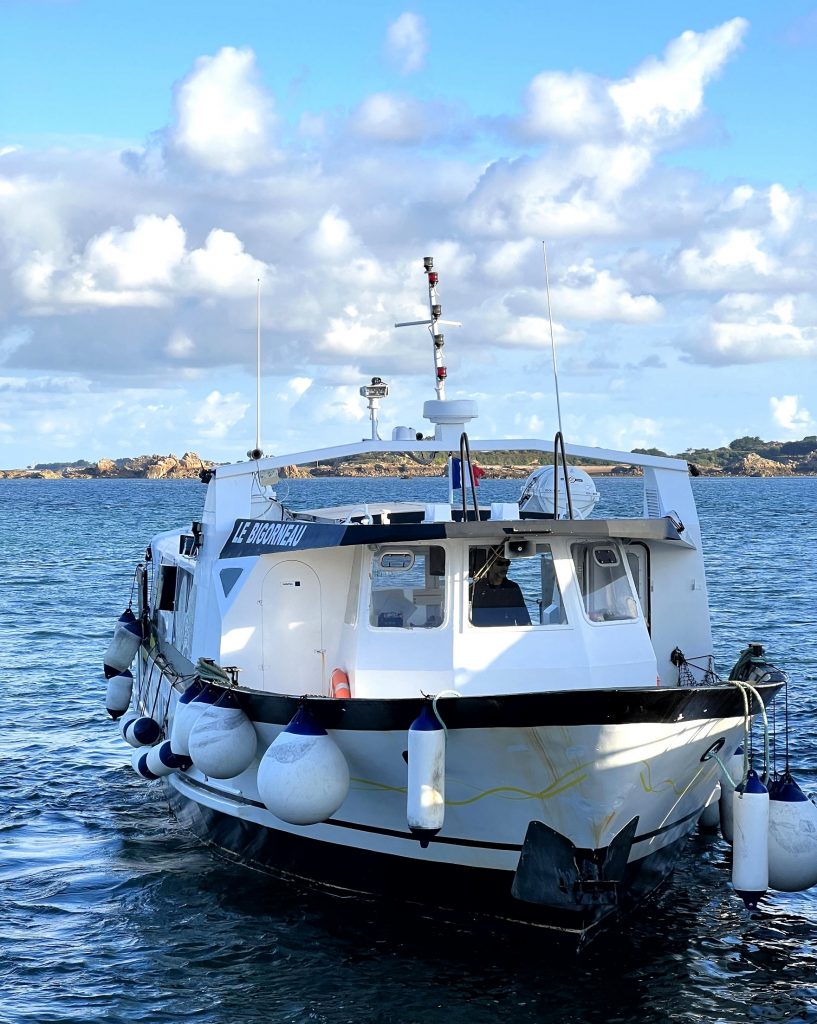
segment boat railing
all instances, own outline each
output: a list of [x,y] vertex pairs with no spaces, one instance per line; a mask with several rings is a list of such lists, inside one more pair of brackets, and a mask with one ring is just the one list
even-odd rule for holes
[[467,506],[466,470],[467,466],[467,478],[470,484],[474,520],[478,522],[480,518],[480,511],[476,491],[476,484],[471,459],[469,442],[467,432],[462,432],[460,438],[460,454],[462,505],[463,521],[468,521],[469,513]]
[[561,465],[564,478],[568,516],[570,520],[574,519],[572,500],[569,479],[569,474],[566,459],[564,440],[561,431],[557,431],[554,440],[554,472],[553,476],[554,488],[554,499],[553,503],[554,513],[554,518],[559,519],[559,497],[558,493],[559,459],[561,459]]

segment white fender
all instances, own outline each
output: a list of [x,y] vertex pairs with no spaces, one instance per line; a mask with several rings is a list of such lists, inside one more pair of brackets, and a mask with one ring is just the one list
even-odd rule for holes
[[817,808],[806,796],[791,776],[786,774],[777,786],[770,787],[768,852],[769,856],[769,886],[774,889],[787,892],[797,892],[806,890],[817,884]]
[[429,703],[425,702],[419,715],[409,727],[408,736],[408,762],[407,821],[410,831],[419,838],[422,847],[427,847],[429,840],[443,827],[445,811],[445,733],[442,726],[433,713]]
[[123,738],[133,747],[151,746],[161,737],[162,731],[161,726],[152,717],[136,714],[132,716],[128,716],[121,730]]
[[193,725],[198,717],[209,704],[217,698],[207,700],[202,697],[207,691],[206,685],[197,678],[187,688],[181,696],[175,706],[170,737],[173,750],[178,754],[189,755],[189,735]]
[[699,828],[704,831],[711,832],[717,832],[720,822],[720,810],[719,803],[721,796],[721,784],[718,780],[712,793],[707,801],[699,820]]
[[120,735],[125,740],[125,730],[132,721],[139,717],[139,712],[129,708],[118,721]]
[[130,670],[126,669],[122,672],[112,676],[108,679],[105,705],[108,713],[112,719],[117,720],[130,706],[133,687],[133,677]]
[[189,757],[173,752],[171,742],[166,740],[151,747],[147,752],[146,766],[155,777],[165,777],[178,770],[186,770],[193,764]]
[[246,713],[234,703],[233,699],[228,692],[220,703],[207,706],[196,719],[190,730],[188,742],[189,753],[196,768],[209,777],[220,779],[229,779],[241,774],[251,765],[256,756],[257,736],[254,728]]
[[141,749],[134,750],[131,756],[131,764],[135,772],[143,778],[149,780],[154,780],[157,776],[152,773],[147,763],[148,751]]
[[259,794],[266,807],[277,817],[291,824],[302,825],[316,824],[331,817],[343,803],[349,790],[350,780],[346,759],[334,741],[303,706],[269,747],[259,765],[257,780]]
[[769,839],[769,793],[754,770],[750,770],[745,783],[737,788],[733,794],[733,821],[734,827],[732,881],[736,893],[741,896],[748,909],[756,909],[758,900],[765,894],[769,883],[768,843]]
[[142,627],[131,610],[127,609],[117,622],[112,639],[105,654],[103,661],[103,667],[107,678],[129,668],[136,654],[142,639]]
[[[733,840],[733,795],[735,787],[722,771],[720,778],[721,790],[721,795],[719,803],[721,831],[724,839],[731,844]],[[739,746],[731,757],[725,760],[726,767],[733,780],[739,783],[742,778],[744,763],[743,748]]]

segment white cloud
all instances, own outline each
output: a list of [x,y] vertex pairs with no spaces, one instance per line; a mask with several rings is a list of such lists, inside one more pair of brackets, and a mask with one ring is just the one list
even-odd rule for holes
[[195,344],[187,334],[180,330],[175,330],[169,339],[165,349],[166,353],[171,357],[175,359],[184,359],[192,355],[195,350]]
[[58,256],[55,252],[34,251],[14,276],[23,295],[32,304],[48,304],[68,311],[88,306],[105,307],[158,307],[170,304],[175,297],[197,292],[211,295],[243,297],[254,293],[257,280],[267,277],[268,267],[245,252],[242,242],[231,232],[215,228],[208,234],[203,247],[187,252],[185,231],[176,217],[171,214],[163,218],[156,215],[135,215],[132,229],[112,227],[90,239],[81,253]]
[[174,272],[183,257],[185,246],[185,233],[176,216],[136,215],[133,230],[125,231],[115,226],[90,240],[86,248],[79,275],[83,279],[101,289],[120,290],[137,290],[169,286]]
[[289,422],[299,424],[305,419],[311,422],[324,424],[357,423],[368,417],[367,403],[359,396],[359,385],[349,385],[333,380],[314,380],[290,408]]
[[31,330],[26,328],[15,328],[0,337],[0,366],[20,348],[31,340]]
[[794,197],[778,184],[774,184],[770,187],[768,195],[770,211],[775,224],[781,233],[788,233],[802,212],[803,204],[798,198]]
[[708,345],[699,355],[705,361],[737,364],[742,363],[764,362],[777,359],[800,358],[817,355],[817,330],[810,303],[791,295],[781,297],[770,304],[765,296],[748,293],[728,294],[716,304],[709,332]]
[[451,131],[451,125],[456,122],[456,116],[444,104],[425,102],[410,96],[389,92],[380,92],[367,96],[358,106],[351,119],[351,128],[359,137],[376,142],[405,145],[444,136]]
[[611,133],[615,123],[616,109],[609,95],[609,84],[599,77],[581,72],[545,71],[535,76],[529,84],[524,100],[526,111],[520,125],[525,134],[534,137],[551,137],[571,140],[597,138]]
[[557,151],[535,159],[498,160],[487,169],[464,205],[462,214],[463,226],[471,232],[500,238],[536,235],[541,238],[618,236],[627,229],[621,210],[628,192],[642,181],[650,168],[653,159],[648,149],[628,144],[610,146],[584,143],[567,151]]
[[313,254],[321,259],[333,261],[347,259],[358,246],[358,241],[355,237],[350,222],[340,214],[336,207],[324,213],[310,239],[310,246]]
[[369,350],[387,342],[387,335],[382,327],[369,326],[356,317],[344,316],[330,319],[328,328],[319,344],[319,350],[346,358],[363,354]]
[[509,241],[498,245],[488,256],[484,264],[485,269],[492,279],[509,279],[519,274],[522,264],[532,259],[536,243],[531,237],[519,240]]
[[661,424],[655,418],[627,413],[618,414],[596,410],[590,415],[568,411],[565,416],[565,429],[570,437],[580,436],[585,444],[593,447],[610,448],[628,451],[638,447],[653,447],[661,432]]
[[665,313],[659,302],[652,295],[632,295],[625,282],[613,276],[608,269],[597,270],[592,260],[588,259],[579,264],[570,266],[559,284],[552,287],[553,304],[560,316],[571,319],[602,320],[616,320],[633,323],[654,321]]
[[201,435],[206,438],[223,438],[230,432],[231,428],[243,420],[247,411],[250,407],[250,403],[244,400],[242,395],[237,392],[222,394],[219,390],[214,390],[207,395],[198,411],[193,417],[193,421],[199,428]]
[[387,27],[386,48],[390,58],[403,74],[409,74],[421,70],[424,64],[428,46],[426,38],[427,30],[423,18],[416,14],[406,11]]
[[704,86],[722,70],[723,66],[739,47],[749,24],[740,17],[706,32],[687,31],[668,45],[662,58],[650,57],[639,65],[629,77],[614,81],[581,71],[542,71],[531,80],[523,100],[525,111],[517,126],[522,133],[533,138],[600,140],[617,138],[642,143],[650,139],[652,144],[676,134],[703,111]]
[[215,228],[208,235],[203,248],[192,251],[189,256],[190,284],[198,290],[213,294],[246,296],[255,293],[259,278],[263,281],[267,270],[265,265],[245,252],[243,245],[234,233]]
[[775,261],[762,249],[763,237],[759,231],[731,228],[720,233],[704,235],[699,246],[683,250],[678,257],[679,267],[685,286],[706,290],[720,290],[763,285],[762,279],[769,277],[775,268]]
[[686,31],[668,45],[662,60],[650,58],[642,63],[630,78],[610,85],[609,94],[617,108],[622,125],[628,134],[643,133],[660,136],[673,134],[702,111],[704,85],[718,73],[740,45],[749,23],[743,18],[735,18],[713,29],[702,33]]
[[771,396],[769,400],[773,420],[786,431],[797,434],[806,432],[815,425],[809,411],[800,405],[801,397],[796,395],[785,395],[779,398]]
[[275,122],[271,97],[261,86],[252,49],[224,47],[214,56],[199,57],[192,71],[176,87],[176,120],[169,133],[170,148],[201,167],[231,175],[238,175],[267,162],[273,154],[271,132]]

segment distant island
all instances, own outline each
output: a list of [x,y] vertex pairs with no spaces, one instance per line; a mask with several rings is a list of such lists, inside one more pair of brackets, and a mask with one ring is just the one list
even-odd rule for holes
[[217,463],[201,459],[196,453],[188,452],[179,458],[174,455],[144,455],[130,458],[102,459],[96,462],[83,461],[43,463],[24,469],[0,470],[0,478],[47,479],[107,479],[122,478],[163,479],[186,479],[199,477],[202,470],[212,469]]
[[[635,448],[634,453],[682,459],[689,462],[692,475],[770,477],[804,475],[817,475],[817,434],[798,441],[780,442],[745,436],[716,449],[692,449],[673,455],[656,448]],[[187,451],[183,456],[167,455],[145,455],[128,458],[38,464],[24,469],[0,470],[0,479],[187,479],[207,476],[218,464]],[[302,477],[439,476],[445,473],[446,459],[442,453],[423,453],[419,444],[417,457],[387,454],[359,456],[281,468],[281,477]],[[524,478],[538,466],[552,462],[552,458],[540,452],[497,452],[479,453],[478,461],[487,478]],[[570,463],[581,466],[593,475],[633,475],[639,472],[637,468],[574,458]]]

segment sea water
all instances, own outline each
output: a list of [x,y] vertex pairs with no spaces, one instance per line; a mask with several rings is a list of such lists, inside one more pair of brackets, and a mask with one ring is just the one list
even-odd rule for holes
[[[478,1024],[485,1022],[712,1022],[817,1020],[817,893],[771,894],[753,916],[729,890],[729,848],[718,838],[693,836],[670,885],[625,928],[577,956],[555,950],[538,935],[452,926],[388,905],[311,894],[222,860],[187,834],[169,813],[160,783],[144,783],[129,768],[129,749],[105,714],[101,658],[131,590],[133,569],[152,534],[200,519],[204,489],[197,481],[0,481],[0,1020],[3,1024],[75,1022],[355,1022]],[[791,767],[806,792],[817,789],[815,605],[817,601],[817,479],[702,479],[693,480],[704,534],[718,669],[725,674],[747,641],[763,642],[771,661],[790,672]],[[314,479],[282,482],[281,493],[295,507],[355,500],[363,494],[362,480]],[[437,478],[365,482],[382,500],[445,500],[445,482]],[[598,513],[622,511],[641,484],[633,479],[605,479]],[[482,502],[516,499],[519,481],[482,481]],[[434,892],[415,894],[433,905]]]

